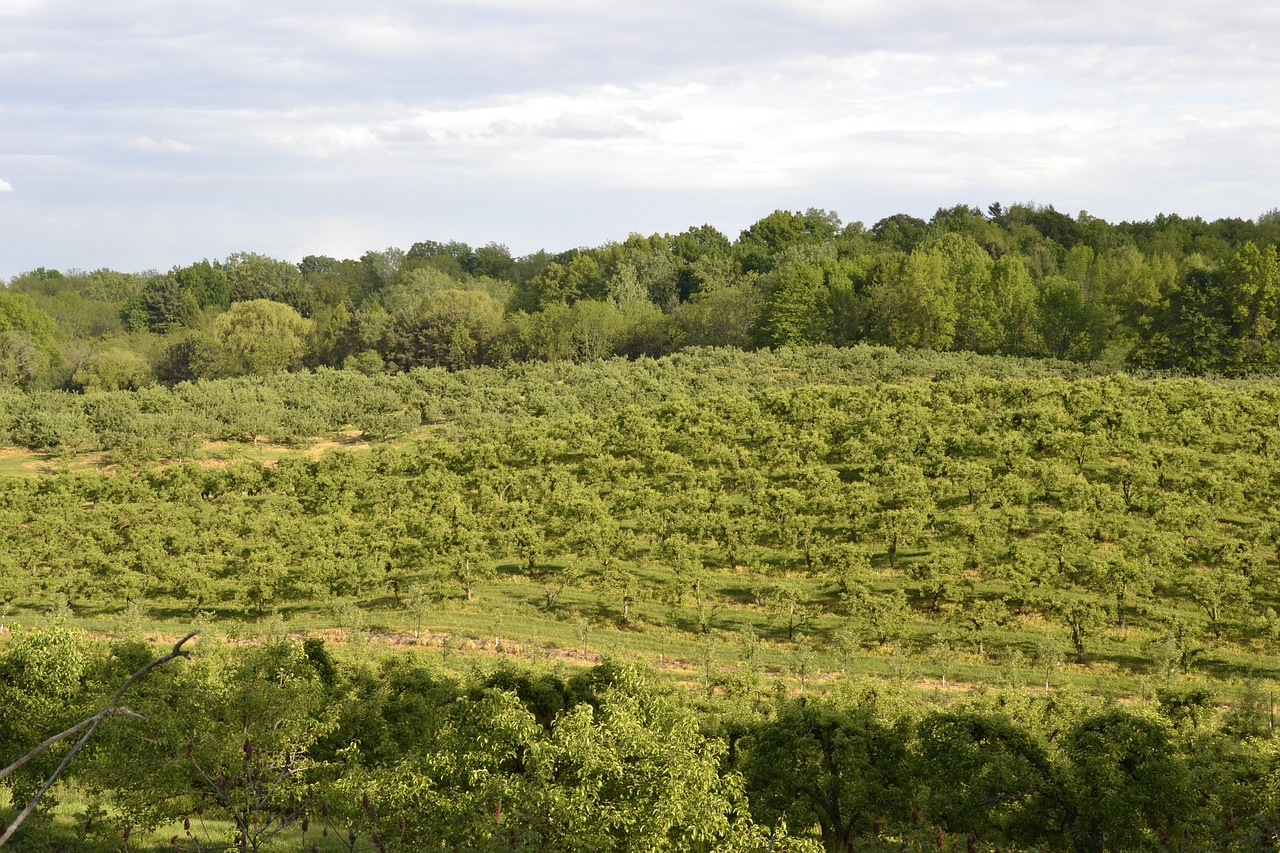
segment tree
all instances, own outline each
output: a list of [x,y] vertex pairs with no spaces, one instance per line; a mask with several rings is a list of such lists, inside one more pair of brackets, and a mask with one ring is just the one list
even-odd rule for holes
[[1247,605],[1251,599],[1248,578],[1230,568],[1217,566],[1208,568],[1188,568],[1182,577],[1182,585],[1188,596],[1205,611],[1214,639],[1222,639],[1224,621],[1232,609]]
[[168,276],[176,281],[183,291],[190,294],[201,308],[213,306],[224,308],[231,303],[231,282],[227,274],[227,270],[222,264],[206,260],[183,267],[173,267]]
[[433,292],[409,302],[395,312],[380,341],[379,349],[391,372],[403,372],[419,366],[442,367],[455,370],[479,365],[488,359],[490,350],[499,333],[503,315],[503,304],[490,294],[476,290],[445,289]]
[[[230,303],[268,300],[288,305],[304,316],[310,316],[315,308],[312,291],[306,286],[298,267],[286,261],[279,261],[263,255],[249,252],[231,254],[222,265],[228,283],[227,296]],[[215,293],[209,296],[220,296],[220,288],[215,288]]]
[[778,257],[789,248],[825,242],[834,237],[841,224],[837,213],[811,208],[802,213],[778,210],[760,220],[741,233],[737,245],[745,269],[763,271],[771,268]]
[[1043,279],[1039,282],[1041,331],[1049,355],[1056,358],[1086,361],[1096,359],[1105,346],[1107,340],[1104,314],[1100,306],[1090,300],[1078,283],[1061,276],[1053,275]]
[[48,351],[41,348],[29,334],[18,330],[0,331],[0,386],[18,389],[30,386],[34,380],[46,371],[51,361],[51,357]]
[[991,629],[1004,623],[1009,616],[1005,601],[980,598],[969,598],[956,614],[956,620],[968,630],[976,642],[978,656],[985,657],[985,642]]
[[140,687],[133,705],[146,718],[104,733],[106,742],[93,776],[100,780],[109,779],[112,803],[137,824],[151,826],[207,812],[225,817],[234,827],[227,846],[238,851],[259,851],[274,836],[303,819],[311,803],[308,790],[313,762],[309,752],[333,726],[339,709],[330,699],[315,662],[299,644],[278,636],[248,647],[207,649],[180,670],[166,671]]
[[947,276],[947,262],[941,251],[918,248],[893,268],[884,268],[881,277],[869,289],[866,296],[868,320],[873,339],[897,347],[942,350],[950,348],[954,341],[957,317],[955,282]]
[[935,613],[939,612],[941,601],[956,598],[967,583],[964,570],[964,559],[958,554],[951,551],[944,551],[913,562],[908,566],[907,575],[917,582],[917,587],[920,597],[928,602],[930,609]]
[[996,300],[1001,295],[993,285],[993,261],[984,249],[970,235],[954,232],[942,235],[930,248],[943,257],[945,266],[944,275],[955,282],[956,318],[955,348],[985,353],[997,352],[1005,342],[1006,334],[1002,306]]
[[1133,557],[1117,553],[1103,553],[1094,557],[1090,573],[1095,580],[1094,587],[1109,593],[1114,598],[1116,626],[1123,629],[1126,625],[1126,609],[1129,605],[1131,597],[1149,592],[1155,581],[1155,575],[1151,564],[1146,557]]
[[605,280],[598,261],[591,253],[577,253],[565,263],[551,262],[542,273],[527,282],[519,285],[514,302],[517,309],[529,311],[540,311],[553,304],[570,305],[582,298],[600,298],[606,294]]
[[[67,729],[78,719],[87,699],[85,685],[89,680],[93,661],[90,648],[83,638],[64,626],[55,625],[41,630],[17,633],[0,655],[0,753],[7,761],[25,756],[32,747],[43,742],[49,735]],[[61,756],[37,755],[28,760],[32,766],[10,781],[15,801],[32,798],[41,788],[40,779],[53,776]],[[2,775],[9,776],[21,768],[9,766]]]
[[899,463],[892,465],[876,484],[879,488],[879,510],[875,523],[884,541],[891,569],[896,568],[900,545],[915,541],[924,531],[934,506],[923,473],[918,466]]
[[807,346],[828,341],[830,337],[831,309],[828,301],[829,291],[821,270],[813,265],[801,262],[789,262],[777,268],[766,279],[769,293],[763,323],[768,342],[774,346]]
[[905,817],[909,780],[905,729],[889,727],[879,721],[873,707],[848,705],[827,699],[804,698],[781,705],[773,719],[761,725],[750,735],[742,765],[752,812],[757,820],[773,826],[782,821],[795,828],[819,827],[825,849],[837,853],[851,849],[855,839],[883,821],[898,821]]
[[1068,820],[1076,849],[1082,853],[1100,853],[1104,850],[1136,849],[1170,839],[1190,807],[1189,779],[1186,767],[1173,750],[1167,727],[1160,722],[1122,710],[1113,710],[1081,719],[1065,736],[1062,749],[1068,763]]
[[1031,356],[1041,354],[1044,348],[1036,287],[1021,257],[1014,255],[1005,255],[995,262],[991,275],[992,298],[998,322],[1002,328],[1003,336],[999,351],[1010,355]]
[[1280,263],[1274,245],[1261,249],[1251,241],[1247,241],[1223,266],[1221,272],[1224,287],[1230,303],[1233,344],[1232,369],[1243,371],[1265,367],[1273,367],[1280,362],[1280,342],[1274,332],[1280,319]]
[[764,594],[767,605],[777,619],[785,627],[788,641],[796,641],[797,631],[808,625],[817,615],[799,586],[785,579],[778,579],[767,585]]
[[1223,370],[1228,367],[1232,354],[1232,306],[1220,271],[1205,268],[1203,259],[1188,259],[1171,293],[1137,322],[1141,334],[1129,358],[1133,363],[1143,367],[1175,368],[1194,373]]
[[928,224],[920,218],[901,213],[885,217],[874,224],[871,229],[871,235],[876,242],[896,251],[907,253],[913,251],[926,236]]
[[1096,629],[1104,624],[1106,616],[1104,609],[1091,599],[1062,595],[1051,604],[1054,610],[1066,624],[1071,633],[1072,645],[1076,653],[1077,663],[1082,664],[1086,663],[1087,642]]
[[915,778],[921,781],[915,802],[924,819],[947,830],[975,836],[988,843],[1010,842],[1032,844],[1042,839],[1050,819],[1054,797],[1055,773],[1045,749],[1033,736],[1005,717],[979,711],[932,711],[916,724],[912,753],[916,756]]
[[149,364],[143,355],[132,350],[114,347],[94,354],[72,377],[72,381],[86,390],[114,391],[121,390],[137,390],[155,381]]
[[573,306],[573,336],[580,360],[588,362],[601,360],[613,354],[625,333],[626,318],[622,311],[611,303],[594,300],[581,300]]
[[301,368],[312,324],[290,306],[264,298],[235,304],[215,320],[212,336],[207,345],[198,349],[193,367],[201,378],[217,378],[252,375],[259,376]]
[[617,683],[606,688],[596,706],[583,703],[556,719],[549,738],[534,743],[528,762],[530,789],[522,815],[513,814],[512,823],[529,828],[522,845],[546,849],[587,849],[609,851],[751,849],[764,835],[747,820],[740,779],[720,771],[725,745],[702,737],[694,716],[671,707],[642,673],[623,670]]
[[[188,657],[190,653],[182,649],[184,645],[194,637],[194,632],[179,640],[169,653],[152,659],[133,672],[107,700],[103,708],[62,732],[47,738],[31,750],[0,771],[0,782],[59,742],[80,734],[78,741],[66,754],[58,766],[32,798],[28,805],[18,814],[0,834],[0,847],[4,846],[29,816],[35,811],[44,795],[106,719],[117,716],[140,717],[120,704],[124,696],[136,682],[152,670],[179,657]],[[13,661],[6,654],[6,659],[0,663],[0,670]],[[23,685],[29,689],[32,685]]]
[[0,387],[25,388],[46,369],[53,359],[55,327],[52,318],[38,308],[27,295],[0,289]]
[[885,645],[902,636],[911,613],[904,590],[899,589],[889,594],[878,594],[867,591],[859,593],[856,597],[853,606],[855,613],[866,620],[874,637],[881,645]]
[[702,289],[677,308],[673,318],[683,334],[684,342],[691,346],[725,346],[748,350],[753,346],[762,310],[763,298],[758,287],[749,283],[730,283]]
[[155,276],[147,283],[140,296],[125,307],[125,323],[128,328],[135,331],[148,330],[162,334],[169,334],[181,328],[193,328],[200,322],[200,306],[195,296],[176,278],[171,276]]

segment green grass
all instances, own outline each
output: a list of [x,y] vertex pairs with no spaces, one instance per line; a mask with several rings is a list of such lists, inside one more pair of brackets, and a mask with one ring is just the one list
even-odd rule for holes
[[[730,676],[743,666],[748,631],[758,639],[756,661],[770,680],[781,680],[795,690],[802,666],[811,685],[827,684],[844,672],[913,683],[923,690],[934,690],[945,673],[951,691],[1014,683],[1042,690],[1045,669],[1036,662],[1037,647],[1046,632],[1058,637],[1063,647],[1064,662],[1053,670],[1052,683],[1106,696],[1137,698],[1165,681],[1152,671],[1150,646],[1162,636],[1151,620],[1133,620],[1128,628],[1102,627],[1090,638],[1086,665],[1075,664],[1063,626],[1037,616],[1019,617],[987,633],[981,656],[971,635],[948,618],[952,607],[945,604],[937,616],[917,610],[897,642],[881,647],[863,632],[860,647],[838,653],[834,639],[850,619],[824,611],[802,627],[797,642],[788,641],[784,625],[766,610],[740,600],[744,578],[738,573],[713,573],[708,580],[722,600],[712,609],[709,632],[700,634],[693,605],[641,599],[632,608],[630,621],[623,623],[618,602],[591,589],[565,588],[554,610],[546,610],[544,586],[509,573],[477,586],[471,603],[456,596],[433,600],[417,625],[415,615],[388,595],[360,602],[344,616],[338,602],[299,601],[282,605],[264,619],[232,606],[208,607],[197,620],[175,603],[157,603],[140,610],[106,606],[78,607],[69,622],[96,636],[144,635],[165,642],[195,629],[240,640],[283,630],[298,636],[318,635],[340,644],[353,635],[377,653],[438,654],[463,667],[502,660],[553,661],[568,666],[591,666],[607,654],[638,659],[660,667],[671,679],[702,686],[710,653],[713,676]],[[1177,679],[1207,685],[1225,696],[1235,692],[1244,680],[1280,681],[1280,658],[1267,650],[1201,640],[1191,674]],[[55,618],[44,603],[21,601],[0,621],[9,626],[35,627]],[[953,650],[949,666],[932,659],[931,649],[942,640]],[[819,580],[801,582],[815,601],[831,597]],[[880,576],[879,592],[905,585],[902,577]]]

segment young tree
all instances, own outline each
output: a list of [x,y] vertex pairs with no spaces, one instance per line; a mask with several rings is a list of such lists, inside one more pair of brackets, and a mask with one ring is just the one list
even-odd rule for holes
[[1071,642],[1076,654],[1076,663],[1085,664],[1087,660],[1086,654],[1088,641],[1096,630],[1104,624],[1106,616],[1105,611],[1098,603],[1087,598],[1060,595],[1051,604],[1054,611],[1065,623],[1071,634]]
[[907,575],[917,583],[918,593],[923,600],[927,601],[932,612],[939,613],[941,601],[958,598],[969,583],[965,575],[963,558],[954,551],[943,551],[931,554],[923,559],[913,561],[907,568]]

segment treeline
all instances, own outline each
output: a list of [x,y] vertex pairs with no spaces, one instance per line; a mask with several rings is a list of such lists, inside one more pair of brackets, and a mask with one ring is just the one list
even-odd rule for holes
[[[1061,690],[1038,698],[1002,690],[924,709],[892,684],[849,678],[821,697],[730,695],[695,698],[663,687],[645,667],[610,661],[578,673],[509,664],[476,668],[461,676],[420,655],[333,649],[317,637],[300,642],[278,632],[245,647],[201,638],[195,657],[153,671],[127,698],[135,717],[110,718],[69,769],[69,789],[85,798],[85,808],[60,823],[46,812],[21,828],[13,849],[257,850],[274,849],[630,851],[1067,850],[1083,853],[1138,850],[1257,851],[1274,849],[1280,827],[1280,751],[1269,727],[1265,697],[1254,694],[1224,713],[1203,691],[1162,691],[1153,701],[1122,708]],[[109,692],[154,652],[140,639],[96,643],[57,626],[16,636],[0,654],[0,759],[9,760],[100,708]],[[17,802],[24,802],[62,757],[56,748],[6,780]]]
[[1204,373],[1240,374],[1273,370],[1280,361],[1279,217],[1273,212],[1252,220],[1160,217],[1148,222],[1112,224],[1083,213],[1073,218],[1048,207],[994,204],[986,212],[962,206],[939,210],[929,221],[898,214],[866,227],[821,210],[771,213],[733,239],[706,225],[675,235],[630,236],[622,243],[514,258],[503,246],[426,241],[343,260],[310,255],[296,265],[249,252],[175,268],[166,273],[62,272],[42,268],[14,278],[0,294],[0,385],[40,389],[112,389],[328,367],[374,374],[435,366],[451,369],[525,361],[591,361],[607,356],[658,356],[693,346],[767,347],[867,343],[903,348],[1045,357]]

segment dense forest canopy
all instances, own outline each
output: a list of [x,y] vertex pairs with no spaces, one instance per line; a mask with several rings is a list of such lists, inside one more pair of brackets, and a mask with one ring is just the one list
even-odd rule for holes
[[425,241],[342,260],[312,255],[295,264],[248,252],[153,273],[31,271],[13,278],[0,294],[0,384],[27,389],[114,389],[323,367],[396,373],[427,365],[451,369],[525,361],[588,361],[611,355],[658,356],[692,346],[768,347],[855,343],[1106,362],[1118,366],[1236,375],[1274,369],[1280,361],[1280,262],[1280,214],[1212,221],[1176,216],[1113,224],[1082,212],[1075,217],[1035,204],[992,205],[985,211],[963,205],[940,210],[928,221],[900,213],[867,227],[822,210],[774,211],[732,239],[706,224],[675,235],[637,235],[603,246],[513,257],[504,246]]

